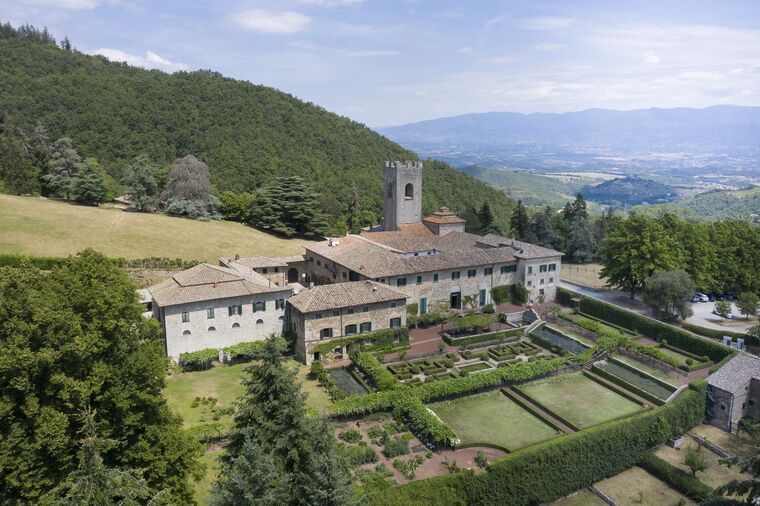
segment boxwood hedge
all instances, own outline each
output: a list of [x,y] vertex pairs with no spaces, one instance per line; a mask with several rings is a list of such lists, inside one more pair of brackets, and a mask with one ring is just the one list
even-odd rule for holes
[[408,504],[437,506],[450,505],[514,505],[537,504],[554,500],[625,470],[639,462],[651,448],[700,424],[704,416],[706,383],[700,381],[692,384],[690,388],[672,402],[629,418],[613,421],[575,433],[569,434],[522,449],[492,462],[485,473],[476,474],[466,471],[413,482],[386,490],[370,498],[370,504]]

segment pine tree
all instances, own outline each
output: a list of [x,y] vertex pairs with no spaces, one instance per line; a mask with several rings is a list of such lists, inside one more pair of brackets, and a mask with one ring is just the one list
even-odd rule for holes
[[512,216],[510,224],[514,237],[519,240],[523,239],[528,235],[529,224],[527,212],[521,200],[518,200],[517,205]]
[[[247,369],[247,375],[242,382],[246,390],[238,405],[234,420],[234,430],[215,490],[214,504],[223,505],[237,504],[235,491],[248,490],[257,495],[246,497],[248,504],[272,504],[272,498],[285,505],[345,505],[352,496],[351,478],[345,463],[339,453],[331,428],[325,419],[307,417],[305,405],[305,397],[295,379],[295,371],[286,369],[283,363],[281,341],[271,336],[256,357],[257,362]],[[244,470],[252,465],[252,458],[257,460],[254,469],[256,477],[269,476],[268,482],[244,484]]]
[[535,243],[541,246],[549,248],[558,248],[558,234],[554,227],[553,220],[555,214],[551,207],[547,206],[542,212],[538,212],[533,216],[532,225],[533,236],[535,239]]
[[169,178],[165,188],[160,197],[161,207],[170,214],[183,215],[193,218],[208,219],[219,219],[218,209],[221,203],[211,192],[211,186],[209,178],[209,170],[207,165],[192,155],[188,155],[176,160],[169,174]]
[[73,147],[71,139],[66,136],[57,140],[53,145],[50,159],[48,163],[48,172],[42,178],[47,184],[53,194],[62,195],[69,201],[70,196],[70,191],[71,179],[80,169],[82,165],[81,158]]
[[288,237],[298,236],[317,237],[326,234],[328,229],[326,218],[318,203],[319,195],[313,192],[312,188],[300,176],[289,176],[277,178],[259,192],[258,198],[253,207],[251,224],[256,227],[270,230]]
[[107,192],[105,184],[104,173],[94,158],[86,158],[78,172],[72,176],[70,194],[75,201],[82,203],[95,204],[105,201]]
[[157,204],[158,194],[158,187],[155,176],[156,167],[152,163],[149,157],[144,154],[136,156],[125,179],[126,190],[130,196],[132,207],[141,211],[150,211],[154,210]]
[[29,194],[38,190],[38,184],[36,172],[27,151],[23,138],[19,136],[14,126],[6,119],[2,126],[0,136],[0,185],[10,192],[17,194]]
[[593,236],[589,220],[590,219],[579,216],[571,221],[567,239],[566,252],[573,263],[583,263],[592,262],[594,255],[594,247]]
[[483,235],[490,234],[488,233],[500,234],[501,232],[494,222],[494,217],[490,206],[486,200],[483,204],[478,212],[478,217],[480,224],[480,228],[479,233]]

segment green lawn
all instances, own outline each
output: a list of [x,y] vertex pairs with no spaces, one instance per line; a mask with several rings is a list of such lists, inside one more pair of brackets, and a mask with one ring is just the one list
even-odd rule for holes
[[[154,257],[179,258],[217,263],[219,256],[231,256],[237,253],[248,255],[278,256],[303,253],[304,240],[283,239],[234,222],[222,221],[200,221],[151,213],[126,212],[115,208],[80,206],[43,198],[23,197],[0,194],[0,254],[21,254],[37,256],[66,256],[91,247],[113,257],[137,258]],[[167,240],[168,232],[181,240]]]
[[201,461],[206,465],[206,475],[198,482],[194,483],[194,497],[197,503],[201,505],[208,503],[208,498],[211,487],[219,471],[220,465],[217,459],[222,455],[223,451],[224,450],[219,449],[207,452],[201,457]]
[[631,401],[578,372],[541,380],[518,386],[520,391],[577,427],[581,429],[591,426],[622,416],[634,413],[642,409],[641,405]]
[[678,386],[678,380],[658,370],[648,366],[645,364],[636,360],[618,353],[613,353],[613,357],[621,362],[625,363],[673,385]]
[[[685,364],[686,358],[691,358],[676,351],[665,347],[659,347],[658,349],[665,354],[676,359],[679,364]],[[691,359],[696,363],[702,362],[699,360]]]
[[487,369],[493,368],[487,364],[483,362],[477,362],[475,363],[458,367],[459,370],[467,373],[474,372]]
[[451,426],[463,444],[488,443],[500,446],[513,451],[550,438],[558,434],[555,430],[508,398],[500,390],[489,392],[433,404],[430,407],[444,422]]
[[684,497],[665,483],[638,467],[633,467],[619,474],[604,480],[595,484],[596,487],[607,495],[620,506],[648,505],[655,506],[664,506],[691,505],[696,504]]
[[[237,365],[215,367],[205,371],[189,372],[181,373],[167,379],[165,394],[170,408],[182,417],[186,428],[203,423],[218,421],[222,422],[231,420],[231,415],[223,415],[217,420],[213,420],[214,413],[209,403],[201,403],[193,407],[193,401],[196,397],[205,398],[212,397],[218,399],[215,405],[216,409],[228,407],[245,391],[240,381],[245,369],[249,364],[235,364]],[[314,381],[307,378],[309,368],[290,358],[286,363],[290,367],[297,367],[297,381],[301,382],[303,391],[308,394],[306,404],[314,411],[320,411],[330,406],[331,401],[327,392]]]

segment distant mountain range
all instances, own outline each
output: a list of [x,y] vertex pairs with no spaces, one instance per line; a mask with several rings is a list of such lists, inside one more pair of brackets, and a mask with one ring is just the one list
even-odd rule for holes
[[508,167],[549,172],[562,171],[609,171],[626,174],[663,173],[676,178],[710,175],[719,170],[728,175],[753,175],[760,178],[760,107],[718,105],[702,109],[680,108],[621,111],[596,109],[560,114],[544,113],[526,114],[499,112],[461,115],[378,129],[381,134],[425,156],[434,156],[458,165],[475,164],[486,167]]

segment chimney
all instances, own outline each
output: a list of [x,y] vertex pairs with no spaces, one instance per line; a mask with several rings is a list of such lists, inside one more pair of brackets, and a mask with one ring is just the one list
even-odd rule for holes
[[239,260],[240,258],[240,256],[237,252],[235,255],[235,260]]

